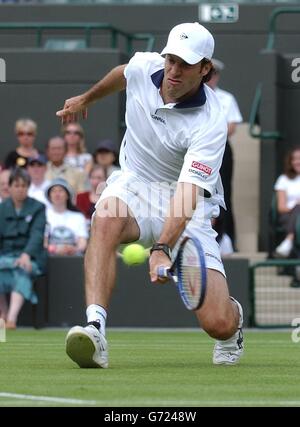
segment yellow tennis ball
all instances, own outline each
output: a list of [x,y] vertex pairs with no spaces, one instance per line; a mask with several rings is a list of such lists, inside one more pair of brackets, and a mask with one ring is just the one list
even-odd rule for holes
[[127,246],[126,246],[122,253],[122,257],[125,264],[130,265],[136,265],[144,263],[147,257],[147,254],[145,249],[142,245],[138,244],[131,244]]

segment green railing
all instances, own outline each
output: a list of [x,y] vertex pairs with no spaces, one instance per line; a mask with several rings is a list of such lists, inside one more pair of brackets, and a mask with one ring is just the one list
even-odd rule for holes
[[266,50],[271,50],[274,48],[276,31],[276,25],[278,16],[282,15],[283,14],[299,14],[300,12],[300,7],[280,7],[282,8],[277,8],[273,10],[270,16],[269,21],[268,39],[267,40]]
[[300,259],[274,259],[253,264],[249,269],[250,278],[249,282],[250,286],[250,302],[251,306],[250,325],[255,327],[272,328],[282,328],[291,327],[292,319],[300,316],[300,277],[296,273],[296,268],[300,266]]
[[43,34],[45,30],[81,30],[84,32],[85,42],[87,48],[91,47],[91,42],[92,32],[98,30],[106,30],[110,32],[110,48],[117,48],[119,36],[123,36],[126,41],[127,53],[132,54],[132,44],[134,40],[144,40],[148,42],[145,50],[152,51],[153,49],[155,39],[153,35],[148,33],[128,33],[116,28],[109,24],[105,23],[101,23],[89,22],[85,23],[81,22],[37,22],[11,22],[9,23],[0,23],[0,30],[34,30],[36,33],[36,47],[42,47]]
[[[267,139],[274,139],[276,140],[284,138],[278,131],[273,131],[255,132],[255,120],[258,113],[261,100],[262,96],[262,83],[258,83],[256,89],[255,94],[250,113],[249,124],[249,130],[252,137],[266,140]],[[270,16],[269,20],[268,35],[266,47],[266,51],[270,51],[274,49],[275,42],[276,28],[277,20],[280,15],[285,14],[300,14],[300,7],[281,7],[273,10]]]
[[262,83],[258,83],[255,93],[251,108],[249,119],[249,128],[250,134],[252,137],[266,140],[269,139],[273,139],[278,140],[283,138],[282,134],[280,132],[276,131],[270,131],[256,132],[255,130],[256,122],[256,118],[258,114],[261,101],[262,97]]

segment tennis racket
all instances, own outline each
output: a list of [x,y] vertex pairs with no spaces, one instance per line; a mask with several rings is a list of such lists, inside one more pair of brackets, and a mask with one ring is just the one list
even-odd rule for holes
[[198,239],[191,237],[185,237],[180,245],[179,250],[173,265],[169,268],[162,266],[158,268],[158,276],[163,277],[168,277],[172,279],[176,285],[183,302],[188,310],[196,310],[200,308],[204,301],[206,293],[207,277],[204,252]]

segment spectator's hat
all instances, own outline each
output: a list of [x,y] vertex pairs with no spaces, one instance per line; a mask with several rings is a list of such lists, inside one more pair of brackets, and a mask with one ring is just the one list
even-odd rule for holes
[[28,165],[32,165],[36,163],[40,165],[45,165],[47,164],[47,160],[45,155],[41,154],[37,154],[39,155],[35,157],[30,157],[28,160]]
[[212,61],[213,66],[214,68],[217,72],[221,72],[225,67],[225,64],[221,61],[217,59],[213,58]]
[[69,200],[72,200],[73,196],[73,191],[71,187],[65,179],[61,178],[57,178],[55,179],[54,179],[50,182],[45,191],[45,195],[48,200],[50,200],[49,196],[50,194],[51,189],[55,186],[60,186],[65,189],[69,197]]
[[195,64],[199,62],[204,58],[211,60],[214,49],[214,39],[211,33],[203,26],[197,22],[192,23],[185,23],[175,26],[169,33],[167,44],[161,53],[161,55],[171,54],[179,57],[189,64]]
[[102,141],[98,142],[95,152],[96,153],[103,151],[107,152],[111,152],[115,154],[115,156],[118,156],[118,151],[119,151],[116,144],[111,140],[110,139],[106,139],[104,140],[100,140]]

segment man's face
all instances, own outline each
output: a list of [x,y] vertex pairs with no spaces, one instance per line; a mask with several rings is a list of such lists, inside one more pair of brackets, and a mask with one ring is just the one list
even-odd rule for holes
[[55,164],[62,164],[63,162],[66,151],[64,140],[60,138],[54,138],[49,141],[49,143],[47,151],[47,156],[49,160]]
[[13,182],[9,188],[11,198],[12,198],[14,202],[22,202],[26,199],[28,191],[28,187],[26,183],[22,180],[24,179],[19,179],[15,181],[13,181]]
[[177,56],[175,55],[167,54],[165,60],[164,77],[162,90],[162,94],[165,102],[179,102],[183,101],[196,93],[198,90],[203,77],[210,71],[210,65],[203,66],[200,62],[193,65],[187,63]]

